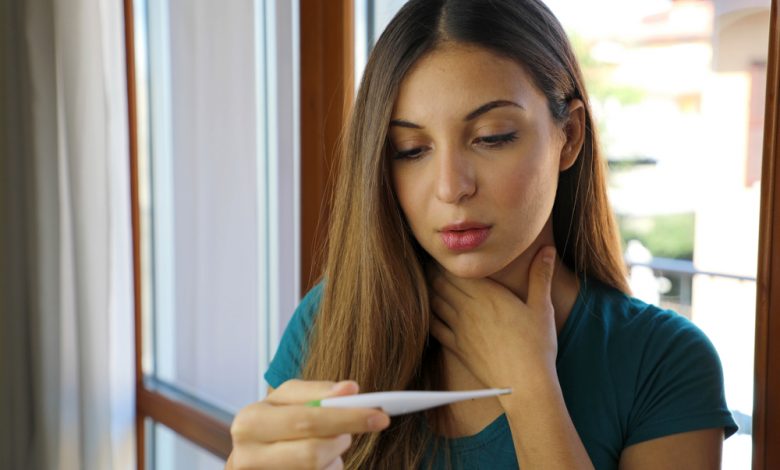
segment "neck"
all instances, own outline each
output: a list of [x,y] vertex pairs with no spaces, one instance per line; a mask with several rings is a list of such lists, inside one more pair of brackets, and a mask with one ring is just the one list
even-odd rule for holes
[[[505,286],[525,303],[528,297],[529,269],[532,261],[540,249],[544,246],[555,245],[554,240],[551,220],[549,220],[533,244],[522,254],[500,271],[490,276],[491,279]],[[579,290],[579,282],[576,276],[562,261],[560,257],[556,257],[556,262],[551,289],[551,298],[555,313],[556,330],[560,332],[576,300]]]
[[[544,246],[554,245],[551,222],[549,221],[535,242],[520,256],[500,271],[489,277],[508,288],[524,302],[527,302],[529,273],[530,264],[540,248]],[[566,321],[576,301],[579,291],[579,282],[575,274],[570,271],[557,256],[551,289],[551,298],[554,309],[556,328],[559,333]],[[456,356],[444,349],[443,354],[443,367],[448,387],[455,390],[461,390],[481,388],[485,387]]]

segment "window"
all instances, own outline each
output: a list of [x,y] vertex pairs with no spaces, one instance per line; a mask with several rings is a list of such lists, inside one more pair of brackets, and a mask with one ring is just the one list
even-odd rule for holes
[[[145,444],[145,454],[138,457],[152,468],[221,468],[230,450],[228,427],[234,412],[265,395],[266,385],[261,375],[299,298],[299,179],[297,10],[293,2],[264,0],[221,3],[205,1],[133,0],[135,78],[137,209],[136,231],[138,307],[140,311],[140,363],[138,396],[140,417],[149,417],[149,425],[139,427],[139,442]],[[220,457],[201,457],[183,437]]]
[[704,330],[717,348],[723,365],[727,401],[741,430],[724,443],[723,468],[749,468],[752,456],[753,369],[760,198],[760,166],[754,164],[761,137],[752,130],[763,127],[765,69],[756,64],[766,64],[770,13],[768,1],[763,8],[736,2],[686,1],[644,2],[641,8],[604,0],[603,6],[614,12],[606,22],[593,8],[562,1],[549,2],[573,37],[582,62],[610,165],[610,198],[619,221],[633,293],[644,300],[679,311]]
[[[328,217],[324,204],[328,170],[344,113],[370,44],[403,1],[345,0],[325,3],[318,0],[250,0],[223,5],[205,1],[125,0],[134,185],[134,248],[136,256],[137,335],[145,344],[137,344],[138,372],[139,464],[154,468],[220,468],[231,447],[227,426],[238,407],[262,397],[265,388],[260,375],[297,300],[314,279],[318,234]],[[756,153],[761,144],[763,85],[777,88],[780,47],[776,30],[767,61],[751,60],[747,74],[738,79],[747,108],[746,159],[739,172],[744,188],[766,181],[761,191],[762,216],[759,272],[755,391],[754,468],[771,468],[780,462],[780,454],[766,444],[780,422],[780,407],[773,408],[769,398],[780,392],[780,321],[769,313],[780,303],[780,276],[770,276],[780,263],[780,249],[772,249],[780,192],[773,190],[780,174],[771,157],[778,153],[776,139],[764,143],[764,176]],[[661,264],[655,256],[645,272],[657,283],[659,302],[674,302],[679,310],[696,318],[693,299],[706,283],[728,281],[749,295],[755,274],[697,265]],[[713,15],[728,22],[715,23],[721,50],[728,50],[728,39],[739,36],[739,22],[749,19],[729,2],[715,2]],[[671,100],[682,122],[708,107],[701,91],[686,89]],[[778,133],[778,97],[770,93],[765,120]],[[690,218],[666,220],[666,230],[689,230]],[[227,342],[232,327],[241,324],[247,343]],[[608,41],[591,53],[608,60],[612,46]],[[767,25],[766,0],[751,3]],[[678,7],[687,2],[659,2],[647,8]],[[711,60],[721,72],[728,73],[729,61]],[[775,0],[771,11],[773,28],[780,24]],[[703,286],[681,280],[685,275],[705,280]],[[749,335],[753,325],[742,323],[736,331]],[[702,232],[694,216],[694,244]],[[740,380],[751,367],[742,361]],[[739,304],[748,319],[753,309]],[[619,10],[618,4],[603,7]]]

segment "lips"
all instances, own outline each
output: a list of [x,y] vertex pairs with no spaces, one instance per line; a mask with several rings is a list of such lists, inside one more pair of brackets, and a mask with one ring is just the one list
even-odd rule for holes
[[474,249],[480,246],[487,239],[490,234],[491,226],[485,224],[469,222],[464,222],[443,227],[440,231],[440,235],[443,243],[448,249],[455,251],[466,251]]

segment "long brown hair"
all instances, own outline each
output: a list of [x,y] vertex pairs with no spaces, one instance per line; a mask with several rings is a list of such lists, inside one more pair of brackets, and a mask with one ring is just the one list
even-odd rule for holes
[[[429,335],[429,307],[426,280],[421,266],[429,256],[418,246],[402,214],[391,186],[388,153],[388,126],[400,84],[411,66],[445,40],[475,45],[514,60],[524,67],[547,99],[553,118],[560,124],[566,123],[569,101],[580,98],[586,106],[585,143],[573,167],[561,173],[552,216],[555,244],[565,264],[581,278],[593,278],[629,293],[614,219],[607,201],[605,171],[579,66],[563,29],[548,8],[540,0],[412,0],[406,3],[381,35],[368,60],[342,144],[333,193],[326,262],[322,276],[324,287],[303,372],[303,379],[357,380],[363,392],[383,390],[426,389],[442,386],[443,378],[438,375],[439,345]],[[381,434],[358,435],[345,457],[346,468],[417,468],[434,436],[427,424],[441,422],[446,413],[442,410],[426,415],[410,415],[394,418],[391,427]]]

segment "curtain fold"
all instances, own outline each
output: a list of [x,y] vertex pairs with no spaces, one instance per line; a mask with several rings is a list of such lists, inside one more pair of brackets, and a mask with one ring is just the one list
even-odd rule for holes
[[0,372],[0,418],[0,468],[91,469],[134,469],[134,352],[129,167],[122,2],[101,0],[7,0],[0,7],[2,88],[2,146],[0,224],[0,306],[2,310]]
[[32,252],[27,232],[32,217],[29,210],[33,202],[24,197],[31,189],[31,179],[29,160],[25,159],[30,130],[30,114],[26,106],[29,93],[26,57],[20,39],[24,34],[20,19],[24,17],[24,7],[17,2],[2,1],[0,5],[0,466],[14,463],[14,469],[40,465],[33,451],[34,440],[39,426],[40,416],[35,407],[36,375],[30,366],[35,360],[32,341],[33,319],[26,315],[35,305],[29,282],[31,275],[28,261]]

